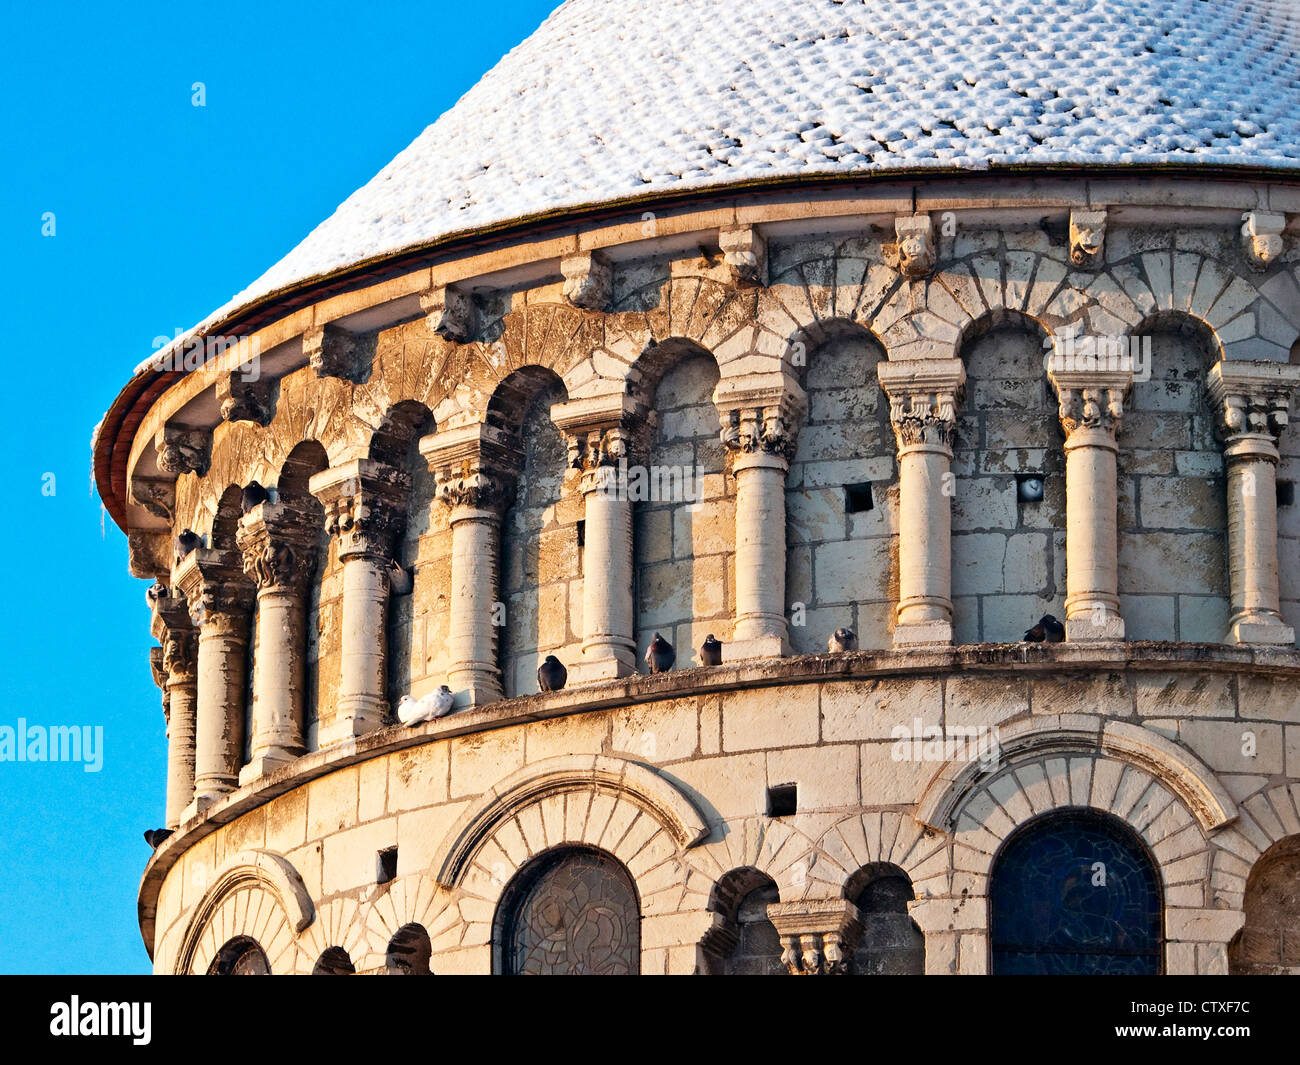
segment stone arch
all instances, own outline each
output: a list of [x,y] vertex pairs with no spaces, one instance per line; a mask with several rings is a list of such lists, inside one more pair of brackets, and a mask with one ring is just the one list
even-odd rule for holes
[[210,547],[214,549],[231,550],[237,549],[235,536],[241,514],[241,505],[242,485],[236,483],[226,486],[218,498],[210,534]]
[[901,867],[888,862],[873,862],[857,870],[845,883],[843,897],[857,908],[861,931],[853,956],[852,971],[858,975],[919,975],[925,972],[925,935],[907,910],[917,897],[911,879]]
[[296,968],[299,936],[315,919],[314,905],[299,873],[287,859],[271,851],[253,850],[233,854],[222,865],[191,916],[180,945],[174,971],[178,974],[207,972],[226,943],[239,935],[254,939],[265,952],[272,972],[291,972]]
[[780,900],[779,888],[773,878],[751,866],[731,870],[714,882],[707,907],[715,921],[700,943],[703,972],[710,975],[783,975],[786,969],[781,961],[782,949],[778,933],[766,913],[767,904]]
[[301,936],[299,955],[301,971],[309,971],[317,958],[333,946],[345,951],[360,974],[379,974],[387,971],[390,945],[403,927],[416,926],[425,929],[429,939],[432,959],[431,966],[435,971],[457,970],[456,953],[461,941],[461,919],[447,892],[437,889],[425,875],[413,874],[400,877],[386,885],[386,893],[370,901],[340,895],[319,904],[316,921]]
[[[528,860],[504,888],[494,913],[492,933],[493,972],[498,974],[535,973],[588,973],[598,975],[636,975],[641,971],[641,905],[635,882],[626,866],[606,850],[585,845],[559,844]],[[519,956],[530,938],[542,950],[523,960]],[[527,927],[538,920],[547,932]],[[556,936],[563,936],[563,947],[556,947]]]
[[389,941],[386,949],[385,972],[390,975],[432,975],[430,964],[432,949],[430,937],[424,926],[416,922],[410,922],[399,927]]
[[223,945],[205,971],[207,975],[271,975],[270,962],[260,944],[254,938],[247,936],[236,936]]
[[332,946],[323,951],[317,959],[312,970],[312,975],[348,975],[355,974],[356,970],[354,963],[346,950],[342,947]]
[[1209,909],[1204,889],[1213,847],[1238,812],[1231,798],[1209,769],[1178,745],[1140,726],[1079,715],[1018,723],[999,730],[997,767],[990,774],[977,763],[955,759],[941,768],[918,802],[917,817],[951,838],[950,899],[918,903],[913,913],[929,937],[953,939],[962,972],[983,972],[988,961],[987,904],[990,871],[1002,844],[1018,827],[1041,814],[1064,809],[1090,809],[1112,815],[1132,828],[1156,860],[1164,901],[1165,972],[1209,970],[1221,965],[1226,942],[1240,925],[1241,914]]
[[1253,865],[1246,883],[1243,906],[1245,923],[1228,947],[1228,970],[1235,974],[1300,974],[1300,833],[1283,838],[1267,849]]

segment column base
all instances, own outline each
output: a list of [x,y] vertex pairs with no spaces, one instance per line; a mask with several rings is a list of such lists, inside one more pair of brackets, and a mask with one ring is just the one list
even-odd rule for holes
[[240,787],[276,771],[290,764],[295,760],[295,756],[281,749],[277,749],[258,754],[254,754],[250,762],[241,768],[238,779]]
[[368,734],[384,726],[389,710],[387,701],[368,701],[364,704],[351,706],[340,704],[333,719],[319,722],[318,747],[323,748]]
[[637,671],[632,661],[613,656],[580,660],[569,668],[567,685],[580,685],[621,678],[635,675]]
[[455,691],[453,699],[453,711],[457,711],[491,704],[503,700],[504,696],[501,688],[497,685],[475,685]]
[[1098,621],[1090,614],[1085,613],[1075,618],[1067,618],[1065,622],[1066,641],[1071,643],[1082,642],[1112,642],[1125,640],[1125,625],[1123,619],[1115,615],[1108,615]]
[[790,646],[787,638],[780,636],[761,636],[748,639],[737,640],[724,644],[722,651],[722,664],[760,659],[784,657],[790,655]]
[[209,808],[222,799],[226,793],[208,794],[195,797],[193,801],[187,806],[180,816],[181,823],[203,816]]
[[938,620],[930,620],[897,624],[893,633],[893,643],[895,647],[909,647],[943,645],[951,646],[953,642],[953,628],[950,621]]
[[1223,642],[1231,644],[1241,644],[1280,645],[1287,646],[1295,644],[1295,629],[1287,625],[1278,617],[1259,614],[1243,616],[1232,620]]

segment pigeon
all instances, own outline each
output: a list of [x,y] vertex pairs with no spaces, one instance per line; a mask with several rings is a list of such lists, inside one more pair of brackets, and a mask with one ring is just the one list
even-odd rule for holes
[[850,629],[841,626],[835,630],[828,641],[828,650],[835,653],[855,651],[859,648],[856,634]]
[[398,719],[403,725],[412,726],[437,719],[450,712],[453,702],[453,695],[448,686],[442,685],[435,691],[424,696],[417,700],[408,695],[402,697],[397,708]]
[[400,596],[410,595],[413,585],[412,575],[394,559],[390,564],[389,574],[391,593]]
[[567,681],[567,668],[553,655],[548,655],[539,667],[537,676],[540,691],[544,692],[557,691],[563,689]]
[[649,666],[652,674],[664,673],[671,670],[675,662],[675,649],[656,631],[646,653],[644,660]]
[[160,844],[173,834],[173,830],[164,828],[144,830],[143,836],[152,849],[156,850]]
[[169,593],[168,589],[161,579],[157,579],[154,584],[149,587],[146,592],[146,598],[151,607],[159,600],[167,597]]
[[175,539],[175,548],[178,561],[183,559],[203,544],[201,538],[191,530],[187,528]]
[[722,664],[722,652],[723,644],[710,632],[707,636],[700,649],[700,661],[703,666],[718,666]]
[[241,514],[247,514],[255,507],[269,500],[269,492],[258,481],[252,480],[243,489],[241,495]]
[[1030,642],[1039,643],[1043,642],[1056,643],[1063,642],[1065,638],[1065,626],[1051,614],[1044,614],[1035,626],[1026,631],[1023,638],[1024,642]]

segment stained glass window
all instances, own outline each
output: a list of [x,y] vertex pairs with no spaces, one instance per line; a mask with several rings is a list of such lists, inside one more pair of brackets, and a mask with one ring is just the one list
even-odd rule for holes
[[247,937],[239,937],[230,941],[220,950],[208,969],[208,975],[270,975],[270,968],[266,955],[255,941]]
[[1129,829],[1115,818],[1088,811],[1066,811],[1041,817],[1020,829],[1009,839],[995,863],[990,886],[990,931],[994,974],[1157,974],[1161,966],[1161,903],[1156,871],[1144,846]]
[[503,947],[504,971],[515,974],[623,975],[639,973],[640,946],[639,935],[640,914],[636,891],[627,873],[616,860],[600,852],[570,849],[523,872],[502,903],[507,907]]

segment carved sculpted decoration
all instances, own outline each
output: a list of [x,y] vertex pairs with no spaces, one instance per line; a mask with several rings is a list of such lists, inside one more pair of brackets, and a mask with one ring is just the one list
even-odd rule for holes
[[1107,221],[1107,214],[1105,210],[1081,211],[1071,211],[1069,224],[1070,256],[1072,264],[1082,267],[1099,267],[1102,262]]
[[265,378],[247,380],[242,371],[236,371],[218,380],[216,394],[222,419],[229,422],[250,421],[263,426],[268,425],[272,417],[271,382]]
[[1242,215],[1242,245],[1245,256],[1254,269],[1261,271],[1266,270],[1283,252],[1285,245],[1283,234],[1286,223],[1286,216],[1278,213],[1248,212]]
[[1059,418],[1067,437],[1079,429],[1102,429],[1113,434],[1119,431],[1122,420],[1126,388],[1079,388],[1065,387],[1059,389]]
[[783,403],[764,406],[736,408],[723,412],[721,416],[722,426],[720,438],[724,445],[734,451],[745,453],[761,452],[791,460],[795,452],[797,425],[793,412]]
[[610,263],[596,252],[564,257],[561,261],[561,271],[564,277],[563,296],[575,307],[592,310],[603,310],[611,299],[613,272]]
[[[242,553],[244,572],[253,579],[259,589],[279,588],[299,592],[304,591],[316,565],[318,552],[313,531],[304,518],[287,515],[270,517],[251,513],[241,523],[235,536]],[[258,510],[263,510],[271,504],[264,504]]]
[[957,411],[964,397],[964,388],[948,392],[906,393],[890,397],[890,415],[899,447],[926,444],[941,445],[951,449],[955,444]]
[[937,259],[933,240],[933,224],[928,214],[895,219],[897,242],[897,268],[906,277],[914,279],[928,275],[933,269]]
[[207,472],[210,463],[211,433],[208,429],[169,424],[164,427],[155,438],[158,467],[166,473],[177,475],[189,472],[202,476]]
[[1217,437],[1225,442],[1245,436],[1252,436],[1266,440],[1275,447],[1281,434],[1289,423],[1289,408],[1292,397],[1300,383],[1300,365],[1252,362],[1219,362],[1209,372],[1207,384],[1207,397],[1214,409]]

